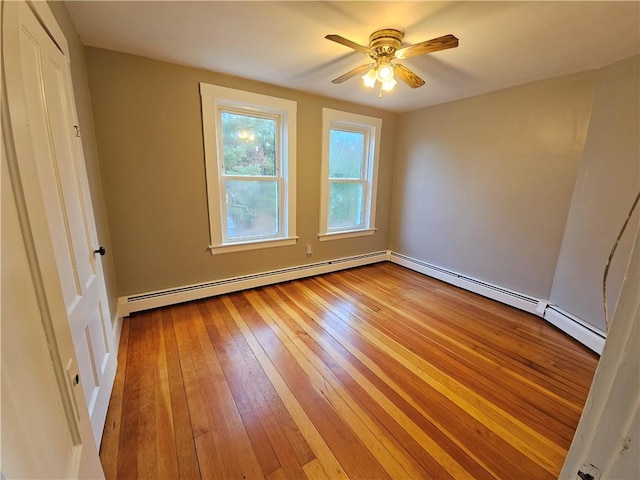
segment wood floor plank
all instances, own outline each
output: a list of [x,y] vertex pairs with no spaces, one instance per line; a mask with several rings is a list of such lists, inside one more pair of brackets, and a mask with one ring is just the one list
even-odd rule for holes
[[189,414],[177,345],[175,337],[172,314],[176,310],[164,309],[162,313],[162,326],[167,366],[167,374],[171,403],[174,439],[176,448],[176,456],[178,467],[179,478],[189,480],[201,478],[191,422]]
[[[229,347],[230,355],[238,355],[248,370],[251,388],[257,390],[264,400],[277,425],[265,426],[270,436],[270,440],[276,451],[292,449],[297,465],[303,465],[314,459],[315,455],[303,435],[268,376],[235,323],[231,315],[220,299],[213,299],[209,304],[211,310],[215,309],[218,315],[213,317],[219,334],[223,334],[233,343],[233,348]],[[261,421],[270,422],[271,418],[267,415],[260,415]],[[283,459],[288,463],[294,461],[287,456]],[[280,439],[280,432],[285,437]]]
[[153,333],[153,311],[145,321],[138,322],[139,337],[142,344],[140,360],[143,367],[141,374],[138,378],[137,384],[139,401],[138,408],[138,430],[137,434],[138,446],[143,445],[147,448],[137,448],[138,475],[143,478],[153,478],[158,476],[160,458],[158,454],[158,444],[160,433],[157,428],[160,414],[156,402],[156,386],[158,349]]
[[107,478],[263,478],[267,479],[388,478],[448,478],[549,479],[557,477],[581,414],[598,357],[539,318],[394,265],[382,263],[136,314],[123,323],[118,369],[100,452]]
[[[119,442],[121,425],[125,378],[125,368],[119,367],[117,369],[104,428],[103,439],[100,448],[100,457],[106,479],[111,480],[116,479],[118,475]],[[126,366],[129,344],[129,338],[130,318],[124,318],[123,320],[118,352],[118,365]]]
[[208,432],[214,423],[209,417],[210,413],[206,399],[206,391],[200,388],[200,379],[203,370],[198,368],[194,360],[192,344],[196,343],[189,333],[190,323],[198,320],[189,317],[190,311],[187,305],[178,305],[173,310],[172,318],[177,350],[179,355],[182,375],[189,413],[189,417],[192,428],[194,438]]
[[277,305],[271,304],[256,293],[249,292],[244,295],[266,323],[292,354],[298,363],[307,374],[316,388],[328,401],[341,418],[348,424],[361,441],[392,478],[425,478],[425,472],[417,468],[406,455],[406,452],[395,444],[386,430],[378,425],[365,409],[358,404],[328,367],[313,353],[313,349],[306,344],[305,332],[292,322],[288,323],[284,310],[276,311]]
[[[398,355],[405,359],[404,366],[427,386],[435,390],[445,399],[451,400],[461,410],[449,409],[450,414],[458,418],[470,414],[465,423],[479,422],[475,428],[476,432],[482,429],[484,437],[493,437],[486,447],[491,448],[504,439],[515,448],[537,463],[553,470],[553,465],[562,459],[562,449],[505,412],[500,408],[446,375],[427,361],[378,332],[362,329],[350,316],[338,315],[344,322],[348,321],[353,328],[379,349],[387,353],[389,358]],[[409,390],[417,382],[410,375],[404,383]],[[302,286],[307,297],[319,298],[312,290]],[[519,459],[512,467],[511,473],[517,473],[514,469],[522,463],[524,459]],[[391,368],[398,374],[403,371],[402,366]],[[416,396],[405,390],[405,398]],[[446,405],[446,401],[436,402],[437,407]],[[400,387],[396,386],[399,391],[403,391]]]
[[330,480],[327,474],[322,467],[320,463],[317,459],[315,459],[303,465],[304,472],[308,480]]
[[264,351],[238,311],[226,296],[222,301],[230,314],[237,327],[249,345],[256,358],[268,376],[270,381],[303,434],[305,439],[324,469],[331,478],[348,478],[347,474],[327,444],[325,440],[308,416],[304,408],[298,401],[288,385],[280,375],[279,371]]
[[129,341],[129,346],[126,365],[118,365],[118,369],[125,368],[125,378],[120,429],[118,441],[118,478],[125,479],[132,479],[139,478],[138,465],[138,436],[139,400],[139,390],[138,385],[144,366],[142,360],[142,344],[141,317],[137,317],[130,320]]
[[[405,337],[404,343],[398,335],[393,338],[405,345],[411,345],[411,349],[424,356],[428,353],[431,361],[436,360],[434,356],[441,356],[440,368],[451,371],[454,365],[465,370],[464,383],[473,383],[473,389],[481,392],[483,397],[495,400],[505,401],[505,394],[517,404],[519,409],[518,415],[526,419],[526,412],[521,411],[536,393],[542,394],[535,399],[534,421],[539,425],[547,425],[546,421],[540,424],[539,413],[540,408],[545,406],[556,419],[579,416],[581,409],[577,405],[564,401],[559,401],[559,396],[553,392],[545,389],[537,389],[532,392],[525,388],[521,388],[524,381],[528,386],[532,386],[532,382],[520,376],[512,376],[508,368],[496,362],[490,361],[485,357],[474,355],[474,350],[461,351],[459,355],[455,353],[455,345],[451,346],[441,343],[433,344],[429,338],[416,331],[399,333]],[[519,398],[513,396],[520,391],[526,391],[526,395]],[[462,358],[466,364],[466,369],[457,362],[457,358]],[[402,313],[396,310],[393,320],[398,320]],[[426,339],[427,345],[420,348],[422,337]],[[492,385],[494,378],[499,378],[499,383]],[[569,407],[571,411],[561,408],[563,404]],[[439,333],[432,330],[429,336]],[[478,374],[474,375],[469,374],[475,370]],[[505,371],[510,376],[504,376]],[[472,354],[475,358],[469,359]],[[386,330],[382,325],[381,330]],[[498,396],[497,392],[503,392]]]
[[[193,388],[187,391],[187,400],[190,405],[190,395],[196,399],[194,403],[197,407],[197,414],[190,410],[192,422],[195,414],[201,416],[202,440],[196,432],[196,448],[199,460],[203,453],[214,456],[221,465],[226,478],[265,478],[261,469],[255,452],[250,441],[216,354],[212,347],[203,322],[194,304],[188,304],[184,307],[190,318],[198,320],[177,325],[176,334],[178,345],[187,345],[192,362],[188,368],[193,368],[195,381]],[[213,472],[218,473],[218,467],[211,473],[201,465],[201,473],[204,478],[210,478]]]
[[268,327],[258,313],[250,305],[243,295],[230,295],[233,303],[271,361],[278,369],[283,378],[294,394],[315,426],[321,433],[334,454],[338,459],[348,475],[352,478],[390,478],[371,452],[364,447],[357,439],[352,429],[344,422],[327,401],[323,394],[315,389],[313,383],[298,363],[295,357]]
[[[412,473],[413,478],[429,478],[435,469],[439,469],[435,478],[446,478],[447,472],[443,469],[439,471],[440,463],[427,463],[427,467],[420,461],[427,457],[433,460],[431,456],[427,454],[423,447],[430,446],[429,451],[439,451],[438,445],[434,442],[425,437],[417,436],[423,442],[421,447],[412,436],[404,435],[406,428],[410,430],[414,427],[409,420],[403,418],[404,422],[404,427],[398,423],[398,410],[389,412],[383,408],[386,399],[377,390],[373,385],[367,382],[357,375],[353,375],[361,380],[361,384],[353,380],[345,370],[351,363],[347,361],[339,361],[345,358],[337,349],[340,345],[332,345],[330,339],[320,332],[314,331],[310,321],[305,322],[304,313],[285,304],[277,305],[279,298],[278,293],[272,288],[267,288],[266,292],[262,293],[263,298],[270,297],[276,301],[270,305],[277,311],[279,306],[288,313],[277,316],[280,321],[286,321],[286,317],[291,318],[300,328],[305,333],[300,335],[308,346],[325,365],[331,373],[345,388],[353,397],[357,403],[364,407],[371,413],[372,417],[369,422],[371,431],[379,432],[379,426],[370,423],[381,416],[386,421],[380,424],[387,430],[391,440],[401,437],[404,442],[388,446],[404,461],[407,474]],[[411,459],[404,458],[405,454],[412,455]],[[411,460],[415,462],[412,466],[406,463]],[[464,469],[458,469],[456,473],[463,473]],[[417,432],[420,428],[416,427],[412,431]],[[358,361],[353,357],[352,361]]]
[[[468,343],[479,353],[501,361],[509,360],[509,366],[542,383],[557,389],[570,399],[574,391],[578,399],[587,392],[589,383],[581,382],[585,375],[562,375],[566,371],[579,373],[583,363],[593,356],[593,352],[587,352],[585,347],[580,345],[574,340],[562,335],[558,338],[558,333],[554,327],[544,322],[536,321],[533,316],[463,290],[452,288],[440,285],[435,291],[416,296],[394,294],[396,301],[395,310],[415,314],[415,318],[433,322],[438,328],[442,328],[453,338],[459,338]],[[388,283],[376,278],[371,282],[354,271],[350,271],[341,282],[363,293],[362,302],[367,298],[374,299],[385,292]],[[529,323],[533,323],[554,335],[555,342],[543,342],[538,335],[528,344],[522,344],[523,337],[510,335],[509,326],[522,329]],[[534,360],[542,354],[554,359],[559,367],[550,376],[536,368],[538,362]],[[432,283],[437,281],[427,278],[419,278],[421,282]],[[488,335],[487,326],[493,325],[494,334]],[[462,311],[459,307],[461,302],[466,306]],[[510,341],[505,349],[504,338]],[[561,351],[569,355],[560,355]],[[480,305],[483,309],[477,310]]]
[[162,316],[161,310],[154,310],[152,314],[149,325],[154,342],[154,351],[155,367],[153,379],[154,383],[155,404],[153,408],[156,412],[154,429],[156,433],[156,453],[157,461],[154,476],[158,478],[178,478],[179,474],[173,415],[175,410],[171,401],[171,393],[169,387],[169,376]]
[[[559,394],[541,385],[525,375],[515,372],[507,362],[495,360],[479,352],[476,345],[467,345],[463,340],[457,339],[455,333],[449,329],[445,323],[440,323],[437,328],[430,327],[426,322],[422,322],[421,327],[426,330],[427,335],[423,335],[431,342],[437,342],[437,350],[442,352],[447,361],[445,365],[450,362],[450,357],[462,359],[469,364],[480,367],[482,363],[485,370],[489,366],[493,366],[495,370],[499,371],[495,377],[501,382],[509,382],[511,378],[519,384],[523,384],[543,394],[543,399],[548,396],[555,408],[566,407],[579,416],[582,406],[572,402]],[[411,323],[405,322],[405,327],[411,335],[409,344],[413,347],[415,336],[421,334],[411,327],[414,311],[404,303],[403,309],[409,317]],[[511,386],[505,390],[506,385],[498,385],[490,391],[495,391],[514,395],[520,390],[517,386]],[[358,302],[366,304],[368,300],[357,295]],[[396,315],[394,319],[399,322],[403,320],[402,315]],[[540,407],[540,399],[536,399],[536,408]],[[525,398],[530,398],[530,391]]]
[[[290,447],[261,392],[257,389],[257,383],[255,379],[259,372],[250,370],[244,359],[231,340],[231,336],[217,308],[211,308],[205,303],[199,305],[200,311],[206,324],[209,337],[215,350],[219,353],[221,365],[248,434],[250,440],[264,474],[268,476],[277,470],[282,470],[275,448],[280,446],[279,450],[285,450]],[[291,452],[281,453],[284,458],[292,458]],[[297,471],[288,473],[303,473],[299,465]]]
[[[298,303],[299,307],[313,318],[318,316],[322,317],[323,329],[330,336],[325,335],[319,342],[348,370],[350,375],[354,378],[370,392],[375,392],[379,403],[414,436],[445,470],[435,478],[442,478],[446,475],[456,478],[481,477],[486,475],[492,470],[484,464],[480,470],[477,456],[467,457],[463,453],[470,454],[462,442],[447,432],[448,428],[445,424],[450,424],[452,419],[459,420],[454,416],[446,415],[447,422],[440,422],[424,409],[417,408],[412,398],[402,394],[402,389],[353,343],[358,339],[352,332],[346,331],[340,333],[340,325],[329,326],[332,314],[314,310],[308,301],[303,305]],[[461,449],[454,458],[449,451],[456,451],[457,447]],[[290,298],[296,298],[292,291],[288,291]],[[331,339],[335,339],[337,343],[330,345]],[[433,471],[433,465],[429,465],[429,470]],[[470,428],[471,433],[478,431]],[[433,405],[439,406],[436,400]],[[340,348],[345,350],[339,353]]]

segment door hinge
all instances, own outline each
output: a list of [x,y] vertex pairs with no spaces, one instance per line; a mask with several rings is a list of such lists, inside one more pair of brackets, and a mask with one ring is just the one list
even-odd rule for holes
[[78,125],[74,125],[75,132],[75,136],[78,137],[80,137],[80,130]]

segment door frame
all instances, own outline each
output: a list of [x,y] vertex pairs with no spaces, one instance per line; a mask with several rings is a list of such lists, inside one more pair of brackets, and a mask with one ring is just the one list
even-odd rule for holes
[[[32,144],[34,140],[29,127],[25,102],[25,92],[21,82],[20,53],[18,45],[10,46],[6,39],[18,39],[22,9],[29,8],[70,63],[67,41],[46,2],[34,2],[22,0],[18,2],[2,2],[2,118],[2,134],[4,139],[11,181],[14,190],[19,219],[42,320],[42,325],[49,349],[50,356],[71,439],[74,446],[74,478],[104,478],[82,388],[73,382],[78,368],[51,239],[48,226],[44,202],[40,189],[36,166],[36,158]],[[73,104],[73,115],[77,115]]]

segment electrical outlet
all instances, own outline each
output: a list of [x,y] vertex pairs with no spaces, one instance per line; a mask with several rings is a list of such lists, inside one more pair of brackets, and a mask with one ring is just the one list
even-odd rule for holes
[[574,480],[599,480],[601,476],[601,472],[598,468],[591,464],[583,464],[577,474]]
[[313,249],[312,244],[307,244],[306,247],[306,254],[307,256],[311,256],[313,252]]

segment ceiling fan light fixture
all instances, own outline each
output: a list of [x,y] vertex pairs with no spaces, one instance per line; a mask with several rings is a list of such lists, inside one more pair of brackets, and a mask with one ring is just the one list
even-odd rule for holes
[[392,80],[388,80],[381,85],[380,88],[386,92],[390,92],[396,85],[398,83],[395,78],[390,79]]
[[371,68],[366,74],[362,76],[363,81],[365,86],[370,88],[374,88],[377,78],[377,76],[375,68]]
[[385,82],[382,83],[381,88],[382,90],[387,91],[391,91],[397,83],[397,82],[393,77]]
[[377,75],[377,79],[380,83],[384,84],[394,79],[394,70],[393,66],[389,63],[385,63],[378,66]]

